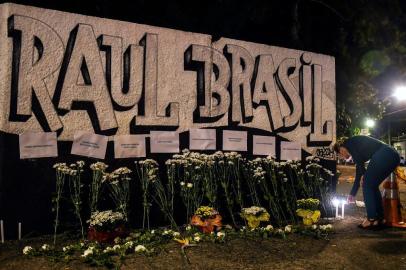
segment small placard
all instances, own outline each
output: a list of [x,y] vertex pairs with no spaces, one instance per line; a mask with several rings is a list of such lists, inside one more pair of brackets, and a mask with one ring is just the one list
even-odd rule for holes
[[161,131],[151,131],[150,134],[151,153],[179,153],[179,135],[177,132]]
[[189,148],[192,150],[216,150],[216,130],[214,129],[191,129],[189,133],[190,137],[190,143]]
[[20,159],[36,158],[51,157],[58,157],[57,142],[57,136],[55,132],[27,132],[19,135],[19,139]]
[[119,136],[115,136],[114,139],[114,148],[115,158],[123,158],[142,157],[146,157],[146,146],[145,139],[146,135],[121,135]]
[[107,147],[108,137],[106,136],[81,131],[74,133],[74,138],[72,147],[71,154],[83,156],[91,157],[99,159],[104,159],[105,157]]
[[238,131],[224,130],[223,133],[223,150],[228,151],[247,151],[247,132],[245,131]]
[[296,142],[292,142],[282,141],[281,144],[281,155],[280,159],[283,160],[300,160],[301,158],[301,144]]
[[275,157],[275,137],[269,136],[262,136],[254,135],[253,138],[253,155],[259,155],[270,156]]

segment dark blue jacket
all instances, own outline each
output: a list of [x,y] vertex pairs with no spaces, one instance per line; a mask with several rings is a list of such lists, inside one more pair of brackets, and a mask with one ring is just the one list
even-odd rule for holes
[[356,165],[356,174],[354,183],[350,193],[350,195],[354,196],[356,195],[360,185],[360,181],[361,177],[365,172],[365,163],[372,158],[373,154],[379,150],[382,146],[386,144],[378,140],[371,137],[359,135],[360,136],[354,136],[346,140],[342,145],[348,150],[351,155],[353,160]]

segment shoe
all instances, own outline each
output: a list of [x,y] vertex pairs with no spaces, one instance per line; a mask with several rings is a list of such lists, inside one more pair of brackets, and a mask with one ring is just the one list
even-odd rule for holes
[[383,228],[378,219],[365,219],[362,223],[358,225],[358,229],[359,228],[367,230],[378,230]]

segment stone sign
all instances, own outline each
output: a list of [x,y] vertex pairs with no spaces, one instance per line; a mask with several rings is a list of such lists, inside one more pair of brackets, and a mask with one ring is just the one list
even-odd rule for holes
[[58,140],[71,141],[76,131],[84,131],[111,136],[137,133],[137,129],[145,130],[151,127],[171,127],[179,133],[193,128],[224,127],[244,127],[264,130],[298,143],[309,152],[314,152],[318,147],[330,145],[335,139],[336,128],[335,93],[335,61],[333,57],[314,53],[224,38],[214,41],[210,35],[193,33],[163,28],[12,4],[1,4],[0,9],[0,60],[2,64],[0,71],[0,131],[13,134],[21,134],[27,131],[58,131]]

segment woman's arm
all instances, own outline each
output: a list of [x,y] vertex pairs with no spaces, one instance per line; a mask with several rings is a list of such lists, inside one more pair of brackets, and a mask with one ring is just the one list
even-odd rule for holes
[[366,171],[363,163],[362,162],[358,162],[357,164],[356,162],[356,174],[353,186],[351,190],[350,195],[355,197],[359,188],[360,184],[361,176],[363,176],[365,172]]

